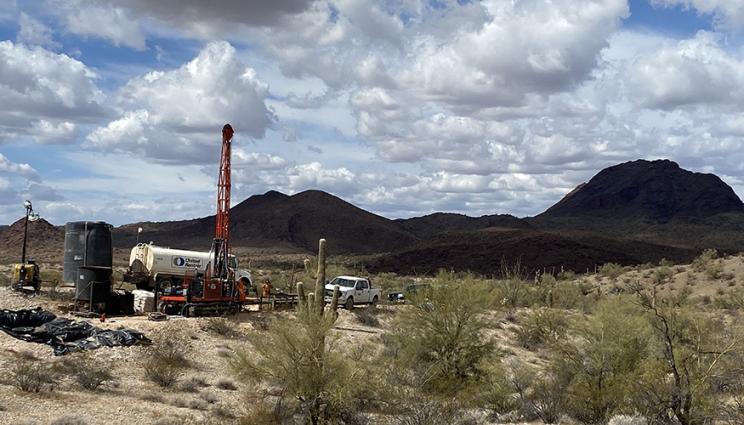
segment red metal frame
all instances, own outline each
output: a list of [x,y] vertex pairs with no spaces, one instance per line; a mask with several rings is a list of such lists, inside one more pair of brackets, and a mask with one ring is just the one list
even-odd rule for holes
[[181,304],[189,302],[203,303],[208,302],[242,303],[245,301],[247,288],[234,278],[234,270],[229,270],[228,261],[230,252],[229,237],[229,221],[231,181],[231,143],[234,132],[230,124],[226,124],[222,131],[222,145],[218,183],[217,206],[215,234],[213,245],[213,257],[203,282],[203,286],[200,297],[190,293],[190,285],[194,278],[188,276],[183,280],[182,289],[190,296],[178,295],[165,295],[158,299],[163,302],[173,304]]
[[223,128],[222,133],[222,146],[218,186],[217,209],[216,220],[215,239],[223,240],[225,251],[229,252],[229,220],[230,202],[231,180],[231,141],[234,133],[230,124],[226,124]]

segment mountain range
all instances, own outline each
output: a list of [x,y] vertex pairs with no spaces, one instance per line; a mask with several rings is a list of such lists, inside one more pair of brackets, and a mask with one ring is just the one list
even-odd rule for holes
[[[663,258],[686,262],[706,247],[734,252],[744,249],[744,205],[732,188],[715,175],[690,172],[667,160],[636,160],[604,169],[587,182],[581,184],[554,205],[535,217],[519,218],[509,215],[489,215],[478,217],[448,213],[437,213],[415,218],[391,220],[364,210],[328,193],[312,190],[289,196],[275,191],[249,197],[231,209],[231,242],[234,247],[254,247],[313,253],[320,237],[327,238],[329,253],[336,254],[363,255],[369,271],[391,271],[401,273],[433,273],[442,268],[496,274],[502,263],[520,262],[526,270],[549,268],[582,271],[607,262],[630,264],[658,261]],[[144,229],[139,239],[160,245],[201,250],[209,247],[214,229],[214,216],[182,221],[133,223],[113,229],[114,247],[128,250],[136,243],[138,227]],[[40,220],[29,225],[29,251],[41,259],[60,260],[62,255],[63,229]],[[22,219],[0,231],[0,259],[11,260],[20,256],[19,238],[23,223]]]

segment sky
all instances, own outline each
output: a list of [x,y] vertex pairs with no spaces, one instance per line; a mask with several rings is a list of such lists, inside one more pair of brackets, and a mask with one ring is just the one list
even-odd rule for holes
[[505,213],[521,216],[537,215],[604,167],[636,159],[670,159],[691,170],[717,174],[741,196],[744,192],[744,4],[741,0],[384,0],[284,0],[264,1],[215,0],[0,0],[0,224],[9,224],[23,215],[23,200],[30,199],[37,214],[55,224],[79,220],[103,220],[116,225],[140,221],[169,221],[214,214],[222,126],[229,122],[236,132],[233,142],[233,204],[273,189],[290,195],[309,189],[325,190],[369,211],[391,218],[419,216],[440,210],[478,216]]

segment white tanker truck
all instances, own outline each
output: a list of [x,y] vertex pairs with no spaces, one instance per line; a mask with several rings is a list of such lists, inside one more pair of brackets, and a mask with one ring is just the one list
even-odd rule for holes
[[[187,273],[193,273],[195,270],[200,273],[204,273],[210,261],[210,252],[204,252],[174,249],[149,244],[139,243],[131,251],[128,270],[124,277],[125,281],[136,285],[138,289],[153,290],[158,283],[160,288],[165,288],[180,285]],[[235,281],[241,281],[249,289],[252,282],[250,272],[239,268],[237,258],[233,255],[229,256],[229,267],[235,271]]]

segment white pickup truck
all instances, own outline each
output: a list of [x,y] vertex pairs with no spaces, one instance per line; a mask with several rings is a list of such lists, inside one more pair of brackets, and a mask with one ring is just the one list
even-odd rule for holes
[[368,278],[355,277],[351,276],[337,276],[325,285],[325,300],[330,303],[333,293],[334,288],[337,284],[340,290],[338,304],[349,310],[353,309],[354,305],[365,304],[376,306],[380,299],[381,295],[381,290],[377,288],[373,288],[371,282]]

